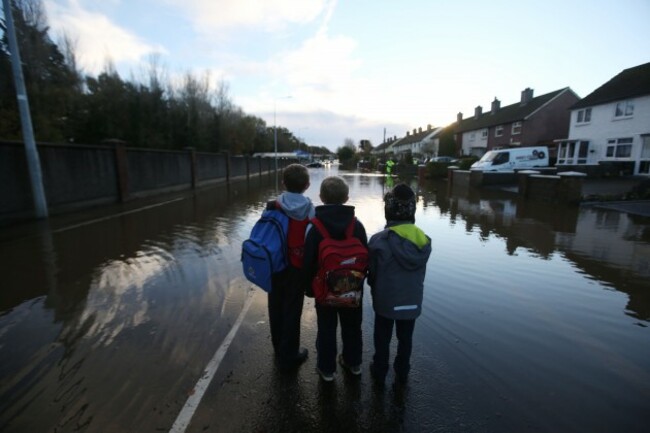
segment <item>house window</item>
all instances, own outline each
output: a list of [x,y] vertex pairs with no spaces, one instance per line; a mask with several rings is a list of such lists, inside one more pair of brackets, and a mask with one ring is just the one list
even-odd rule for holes
[[628,100],[626,101],[618,102],[616,105],[614,118],[629,117],[633,115],[634,111],[634,104],[632,100]]
[[486,128],[487,129],[483,129],[481,133],[482,133],[482,138],[485,139],[488,137],[488,129]]
[[522,126],[522,122],[520,121],[518,122],[514,122],[512,125],[512,135],[517,135],[521,133]]
[[476,136],[475,132],[472,132],[470,135],[470,141],[475,141],[475,136]]
[[579,110],[577,114],[577,123],[586,123],[590,122],[591,118],[591,108],[588,108],[583,110]]
[[498,125],[500,126],[496,126],[495,131],[495,137],[501,137],[503,134],[503,129],[504,129],[502,125]]
[[608,145],[606,151],[606,156],[612,158],[610,157],[621,158],[630,158],[632,149],[633,138],[620,138],[616,139],[608,140]]

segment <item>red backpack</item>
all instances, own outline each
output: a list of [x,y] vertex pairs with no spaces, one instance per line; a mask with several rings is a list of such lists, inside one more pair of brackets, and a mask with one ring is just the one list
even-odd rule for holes
[[324,238],[319,244],[318,257],[318,270],[316,276],[312,282],[312,288],[316,302],[321,305],[337,307],[360,307],[364,281],[368,268],[368,250],[358,238],[352,237],[356,222],[356,218],[352,219],[345,232],[345,239],[339,240],[331,238],[330,234],[318,218],[312,218],[311,222]]
[[305,218],[304,220],[295,220],[290,217],[289,221],[287,241],[287,253],[290,264],[297,268],[302,268],[304,257],[305,233],[307,225],[309,222],[309,218]]

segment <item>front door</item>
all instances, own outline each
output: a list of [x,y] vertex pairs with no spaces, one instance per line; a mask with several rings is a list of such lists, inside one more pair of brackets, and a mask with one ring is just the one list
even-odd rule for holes
[[650,135],[643,135],[642,138],[642,146],[640,160],[639,170],[639,174],[646,174],[646,175],[650,174]]

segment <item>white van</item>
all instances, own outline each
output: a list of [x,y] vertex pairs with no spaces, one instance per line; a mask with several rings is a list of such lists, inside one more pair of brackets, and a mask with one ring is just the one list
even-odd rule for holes
[[512,148],[488,151],[482,158],[471,166],[471,170],[494,171],[512,171],[516,169],[529,169],[539,167],[548,167],[549,163],[548,151],[548,147],[523,147],[521,148]]

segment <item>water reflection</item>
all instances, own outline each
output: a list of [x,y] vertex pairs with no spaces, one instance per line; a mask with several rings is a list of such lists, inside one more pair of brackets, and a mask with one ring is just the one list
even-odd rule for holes
[[[638,412],[640,396],[647,396],[650,306],[647,281],[650,276],[650,227],[648,221],[612,211],[524,202],[506,190],[448,190],[446,182],[423,182],[402,178],[418,192],[417,223],[432,237],[434,250],[425,281],[425,308],[417,326],[412,387],[404,393],[378,392],[367,385],[343,382],[338,393],[332,396],[312,379],[278,384],[284,379],[269,377],[278,398],[286,391],[310,401],[312,406],[296,407],[279,415],[283,404],[269,406],[255,426],[266,426],[274,416],[285,417],[272,425],[340,429],[332,420],[343,419],[350,430],[375,431],[446,427],[469,425],[484,431],[519,431],[533,420],[543,431],[552,418],[562,427],[590,421],[590,410],[576,410],[575,400],[626,427]],[[185,396],[237,316],[246,295],[239,262],[240,246],[268,199],[274,195],[272,179],[264,179],[169,198],[166,202],[115,208],[52,219],[51,223],[0,231],[0,262],[5,270],[0,300],[0,430],[24,431],[83,430],[102,431],[103,426],[120,432],[144,425],[161,429],[170,426]],[[370,236],[385,226],[382,197],[395,181],[382,175],[339,173],[350,183],[350,201]],[[504,400],[516,418],[507,424],[485,424]],[[308,195],[317,205],[320,181],[334,170],[314,170]],[[554,407],[549,411],[531,415],[530,407]],[[305,311],[304,320],[314,326],[314,311]],[[623,403],[615,408],[602,407],[610,398]],[[367,326],[371,311],[368,298],[363,323]],[[366,332],[366,348],[371,346],[370,334]]]
[[518,199],[516,195],[506,191],[485,189],[448,190],[445,183],[432,183],[419,190],[425,208],[431,206],[437,207],[442,215],[448,215],[451,225],[463,220],[466,232],[478,234],[483,241],[493,237],[504,239],[507,253],[514,256],[520,248],[547,259],[557,253],[568,259],[587,275],[609,287],[626,293],[630,299],[625,311],[632,316],[645,321],[650,320],[650,293],[647,289],[647,282],[650,277],[650,227],[648,219],[609,210],[571,206],[553,205]]
[[[153,384],[160,384],[163,402],[167,393],[173,393],[172,402],[179,394],[177,383],[193,380],[200,373],[186,365],[211,357],[213,344],[204,344],[224,337],[245,296],[238,264],[239,246],[259,210],[259,205],[271,192],[261,178],[258,183],[243,183],[170,199],[165,204],[107,209],[103,213],[89,212],[79,221],[70,216],[52,219],[50,224],[37,224],[3,232],[0,248],[0,264],[14,272],[4,273],[0,304],[0,430],[24,431],[83,430],[93,420],[94,425],[122,425],[125,432],[134,420],[151,418],[141,407],[130,403]],[[22,416],[26,407],[36,416]],[[162,362],[165,369],[149,368]]]

